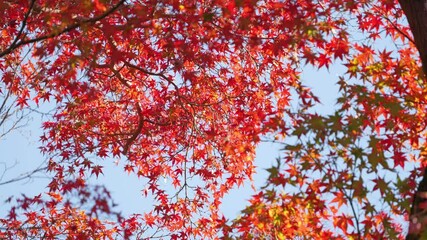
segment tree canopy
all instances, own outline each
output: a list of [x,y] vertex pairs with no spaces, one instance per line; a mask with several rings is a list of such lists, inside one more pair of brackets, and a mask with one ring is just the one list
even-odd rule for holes
[[[416,184],[424,174],[427,151],[427,94],[425,73],[427,69],[427,6],[421,0],[344,0],[288,0],[282,1],[258,0],[212,1],[172,0],[5,0],[0,2],[0,74],[3,92],[16,97],[16,108],[23,109],[31,103],[39,106],[48,101],[56,106],[54,115],[42,124],[41,151],[48,160],[46,169],[52,177],[47,192],[36,196],[17,197],[7,216],[0,219],[0,238],[68,238],[72,239],[157,238],[185,239],[190,238],[296,239],[404,239],[417,239],[424,236],[427,178]],[[124,172],[135,175],[148,184],[141,197],[153,196],[155,200],[151,211],[123,217],[113,210],[113,200],[106,188],[87,184],[87,179],[103,174],[104,161],[117,161]],[[281,156],[268,172],[265,186],[257,190],[240,216],[235,219],[226,219],[219,209],[224,196],[236,187],[246,184],[253,177],[255,150],[261,141],[279,142],[282,146]],[[321,100],[300,80],[304,69],[329,69],[338,65],[345,68],[345,74],[339,76],[337,102],[333,113],[327,114],[315,111]],[[158,183],[163,177],[171,180],[170,188]]]

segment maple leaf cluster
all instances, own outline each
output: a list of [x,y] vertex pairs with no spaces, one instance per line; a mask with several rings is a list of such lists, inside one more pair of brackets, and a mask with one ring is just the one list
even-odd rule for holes
[[[287,239],[297,237],[340,239],[348,237],[363,239],[402,238],[406,230],[401,219],[408,220],[411,198],[416,186],[415,179],[422,174],[414,165],[424,164],[427,95],[418,51],[398,1],[328,1],[259,1],[255,0],[169,1],[98,0],[90,1],[23,0],[1,2],[0,76],[8,91],[17,96],[17,107],[23,108],[31,104],[55,103],[55,114],[42,124],[41,152],[49,159],[47,169],[52,176],[48,194],[19,199],[6,218],[0,220],[0,238],[11,236],[53,238],[65,236],[69,238],[166,237],[174,239],[235,237]],[[153,211],[124,218],[111,211],[111,197],[106,190],[93,196],[86,179],[103,174],[103,161],[121,161],[124,172],[135,175],[147,183],[142,196],[154,196]],[[253,178],[255,150],[263,138],[283,141],[282,156],[270,170],[265,187],[252,197],[241,216],[231,222],[219,210],[222,198],[231,190]],[[320,100],[301,80],[304,66],[320,69],[328,68],[340,63],[346,70],[337,83],[339,87],[335,112],[331,114],[315,113]],[[159,184],[164,177],[171,180],[171,188]],[[70,201],[72,192],[80,201]],[[410,173],[401,177],[403,171]]]

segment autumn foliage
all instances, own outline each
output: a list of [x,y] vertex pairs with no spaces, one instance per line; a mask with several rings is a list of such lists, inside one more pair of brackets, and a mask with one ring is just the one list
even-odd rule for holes
[[[265,1],[249,0],[224,1],[128,0],[29,0],[9,1],[0,1],[0,78],[6,89],[18,97],[17,107],[24,108],[30,104],[55,103],[55,115],[43,123],[42,152],[49,160],[47,170],[52,176],[48,192],[34,197],[18,197],[15,206],[0,221],[0,238],[56,238],[67,237],[71,239],[158,238],[186,239],[193,238],[293,239],[298,237],[312,239],[403,239],[407,232],[411,203],[427,152],[426,133],[427,89],[418,50],[400,4],[393,0],[363,1],[326,0]],[[152,211],[123,217],[112,210],[113,202],[107,190],[99,186],[92,190],[86,179],[103,174],[104,161],[118,161],[118,167],[148,183],[142,197],[154,196]],[[223,197],[234,188],[248,182],[254,173],[255,150],[262,140],[282,143],[281,158],[268,170],[269,176],[263,188],[258,190],[237,219],[226,219],[219,210]],[[340,65],[346,72],[339,76],[337,103],[332,114],[317,113],[320,100],[301,80],[304,69],[329,69]],[[171,187],[166,188],[158,182],[163,178],[170,179]],[[422,230],[411,229],[417,234]]]

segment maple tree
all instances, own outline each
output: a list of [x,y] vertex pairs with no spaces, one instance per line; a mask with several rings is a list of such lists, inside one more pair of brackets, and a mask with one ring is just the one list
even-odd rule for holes
[[[47,238],[64,237],[81,239],[92,238],[265,238],[366,239],[401,238],[416,239],[423,236],[425,218],[424,179],[417,188],[417,181],[423,174],[426,152],[426,123],[427,92],[424,73],[427,69],[427,36],[424,32],[427,16],[423,1],[394,0],[360,1],[328,0],[263,1],[249,0],[224,1],[76,0],[68,1],[46,0],[1,1],[0,75],[4,90],[17,97],[17,108],[52,102],[56,105],[54,116],[43,123],[42,152],[48,159],[47,171],[52,175],[48,192],[35,196],[18,198],[6,217],[0,219],[0,238]],[[87,185],[88,178],[103,174],[103,161],[118,161],[118,167],[148,183],[143,196],[152,195],[155,200],[152,211],[125,217],[113,211],[114,204],[108,191],[104,187]],[[283,146],[282,157],[269,169],[267,182],[251,199],[247,208],[234,220],[227,220],[219,210],[222,199],[229,191],[251,179],[254,172],[255,148],[262,140],[280,142]],[[339,90],[335,112],[331,114],[315,113],[320,100],[300,79],[305,66],[322,70],[341,64],[347,71],[338,79]],[[171,179],[171,189],[159,184],[161,178]]]

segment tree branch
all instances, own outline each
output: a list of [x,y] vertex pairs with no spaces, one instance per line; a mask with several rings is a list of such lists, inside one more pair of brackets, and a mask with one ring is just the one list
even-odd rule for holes
[[142,111],[138,103],[136,103],[136,107],[137,113],[139,118],[138,125],[132,136],[127,140],[125,145],[123,149],[123,154],[126,154],[128,151],[130,146],[136,139],[141,132],[143,127],[144,120],[143,118]]
[[44,168],[38,168],[30,172],[25,173],[15,178],[8,180],[9,181],[0,182],[0,186],[3,185],[9,184],[11,183],[20,181],[26,179],[31,178],[34,174],[42,171],[47,170],[47,167],[42,167]]
[[[22,33],[24,26],[25,28],[27,15],[25,19],[24,18],[24,22],[21,28],[21,30],[17,37],[14,41],[8,48],[3,51],[0,52],[0,57],[2,57],[10,53],[14,50],[24,45],[37,42],[48,39],[56,37],[75,29],[79,28],[80,27],[84,24],[90,23],[92,24],[97,22],[103,19],[115,11],[122,5],[124,4],[126,0],[121,0],[120,2],[113,6],[113,7],[102,14],[100,16],[88,19],[84,19],[79,22],[66,27],[60,31],[56,32],[53,32],[49,34],[31,39],[25,40],[19,40],[18,42],[18,39]],[[30,9],[27,13],[29,15],[31,8]],[[34,3],[35,0],[33,0]]]
[[28,10],[24,17],[21,27],[17,35],[12,43],[9,47],[9,48],[13,48],[20,38],[24,30],[29,16],[34,6],[35,2],[35,0],[32,0],[31,2]]

